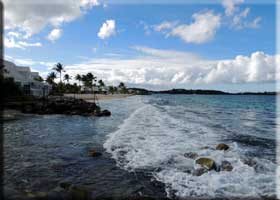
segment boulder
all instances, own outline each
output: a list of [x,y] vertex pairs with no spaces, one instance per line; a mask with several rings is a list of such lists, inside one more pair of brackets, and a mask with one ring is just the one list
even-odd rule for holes
[[102,153],[100,152],[98,152],[94,150],[90,150],[89,152],[89,156],[94,157],[98,157],[102,156]]
[[208,169],[202,168],[197,168],[199,169],[195,169],[192,173],[193,176],[201,176],[203,174],[208,172]]
[[233,167],[230,162],[226,161],[222,161],[220,168],[220,171],[232,171],[233,169]]
[[221,143],[216,146],[216,150],[228,150],[229,148],[229,146],[227,144]]
[[187,152],[189,153],[185,153],[184,156],[184,157],[192,159],[196,159],[198,156],[198,154],[193,152]]
[[199,165],[203,168],[205,168],[209,170],[217,170],[216,164],[215,161],[209,158],[208,158],[203,157],[199,158],[194,162]]

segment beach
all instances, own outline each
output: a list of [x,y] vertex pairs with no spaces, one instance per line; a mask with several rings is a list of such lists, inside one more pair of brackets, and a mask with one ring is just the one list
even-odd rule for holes
[[[132,94],[96,94],[96,96],[99,102],[100,101],[111,100],[115,99],[119,99],[126,98],[134,95]],[[69,97],[74,97],[80,99],[86,100],[89,101],[94,100],[94,95],[92,94],[64,94],[64,96]]]

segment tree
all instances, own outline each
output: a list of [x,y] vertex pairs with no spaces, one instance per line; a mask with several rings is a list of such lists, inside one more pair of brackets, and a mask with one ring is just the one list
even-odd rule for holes
[[77,74],[75,77],[75,78],[79,83],[79,87],[80,85],[81,80],[82,82],[82,78],[80,74]]
[[85,87],[87,87],[91,89],[93,93],[93,86],[95,85],[94,82],[96,82],[96,77],[91,73],[87,73],[87,74],[82,76],[82,81]]
[[44,80],[41,76],[37,76],[33,78],[35,79],[34,80],[39,82],[43,82]]
[[62,72],[66,72],[65,71],[62,64],[61,63],[57,63],[53,69],[53,70],[57,71],[60,75],[60,82],[62,82]]
[[64,80],[66,80],[69,85],[69,80],[71,80],[71,77],[67,74],[64,75]]
[[99,91],[103,91],[102,90],[105,86],[105,85],[102,79],[101,78],[98,82],[98,87]]
[[121,81],[118,87],[121,88],[125,88],[125,84],[122,82]]
[[50,72],[47,77],[46,79],[47,83],[48,83],[52,85],[56,82],[54,82],[55,78],[57,78],[57,77],[55,72]]
[[108,90],[109,88],[109,93],[113,94],[114,92],[114,87],[113,86],[109,86]]

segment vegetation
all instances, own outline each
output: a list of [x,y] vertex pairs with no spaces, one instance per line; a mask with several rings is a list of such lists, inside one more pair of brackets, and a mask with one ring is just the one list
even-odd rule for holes
[[[118,87],[114,86],[106,86],[106,85],[102,79],[98,80],[96,76],[90,72],[86,74],[77,74],[75,75],[73,80],[77,81],[79,83],[70,83],[70,80],[72,80],[72,77],[68,74],[66,72],[64,65],[60,63],[57,63],[54,67],[52,72],[49,73],[45,81],[52,86],[52,94],[56,95],[60,95],[64,93],[108,93],[112,94],[117,93],[128,93],[128,90],[125,84],[122,82],[119,83]],[[66,73],[63,77],[63,81],[62,78],[62,72]],[[55,81],[59,76],[59,81],[58,83]],[[41,82],[42,82],[43,78],[42,80],[37,80]]]

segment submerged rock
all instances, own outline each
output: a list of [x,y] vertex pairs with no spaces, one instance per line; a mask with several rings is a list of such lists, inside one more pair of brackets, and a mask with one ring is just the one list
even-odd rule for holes
[[205,168],[209,170],[217,170],[216,164],[215,161],[209,158],[202,157],[198,159],[194,162],[197,164],[198,164],[203,168]]
[[198,156],[198,154],[193,152],[187,152],[189,153],[185,153],[184,156],[184,157],[192,159],[196,159]]
[[216,146],[216,150],[228,150],[229,148],[229,146],[227,144],[221,143]]
[[98,157],[102,156],[102,153],[100,152],[98,152],[94,150],[90,150],[89,152],[89,156],[94,157]]
[[222,161],[220,168],[220,171],[232,171],[233,169],[233,167],[230,162],[226,161]]
[[201,176],[203,174],[208,172],[210,170],[203,168],[197,168],[199,169],[195,169],[192,173],[193,176]]
[[240,160],[245,164],[251,167],[255,167],[257,164],[257,163],[254,159],[247,158]]
[[101,113],[102,116],[111,116],[111,112],[107,110],[103,110]]

